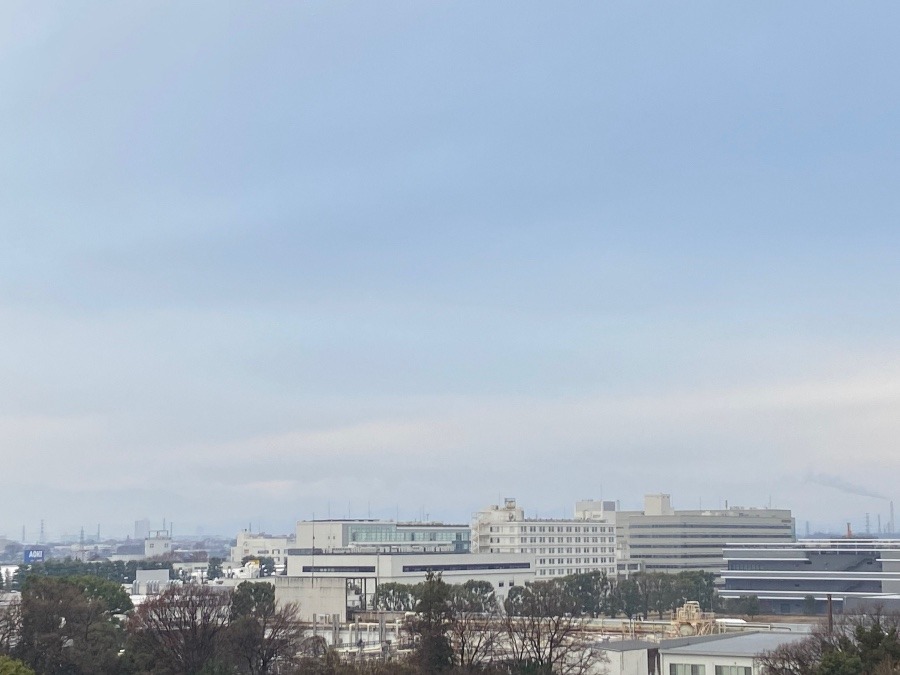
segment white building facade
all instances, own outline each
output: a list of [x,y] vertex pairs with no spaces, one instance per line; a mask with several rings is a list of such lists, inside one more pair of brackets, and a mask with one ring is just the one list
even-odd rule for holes
[[472,553],[528,554],[535,557],[535,578],[540,581],[581,573],[604,572],[612,576],[616,573],[615,542],[615,525],[606,519],[601,502],[589,502],[594,507],[575,510],[583,516],[569,520],[557,519],[525,518],[524,508],[519,507],[514,499],[506,499],[503,505],[493,505],[475,514],[471,528]]
[[386,520],[360,519],[328,519],[326,520],[298,521],[296,525],[294,547],[298,549],[317,549],[327,552],[350,552],[383,551],[468,553],[470,549],[470,533],[468,525],[421,522],[405,523]]
[[287,549],[294,546],[294,537],[269,535],[262,533],[253,533],[248,530],[243,530],[237,534],[235,546],[231,547],[230,560],[235,563],[239,563],[247,557],[259,558],[270,557],[274,560],[276,567],[281,568],[287,563]]
[[418,553],[386,553],[370,552],[348,553],[313,553],[305,549],[292,549],[288,555],[287,576],[317,579],[342,579],[349,585],[355,586],[363,597],[363,606],[368,607],[379,584],[394,583],[413,585],[425,581],[428,572],[440,574],[443,581],[449,584],[462,584],[469,580],[489,582],[493,587],[497,598],[502,601],[511,588],[536,581],[534,556],[526,554]]

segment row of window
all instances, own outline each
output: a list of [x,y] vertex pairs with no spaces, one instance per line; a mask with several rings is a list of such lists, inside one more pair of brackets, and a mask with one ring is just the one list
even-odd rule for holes
[[[746,532],[717,534],[718,533],[699,533],[663,532],[648,534],[638,534],[629,532],[628,539],[687,539],[691,538],[700,539],[724,539],[727,543],[736,539],[741,543],[753,543],[746,540],[759,539],[766,542],[773,541],[773,535],[769,533],[750,533]],[[778,528],[785,529],[783,541],[790,542],[792,535],[786,528]],[[774,541],[780,541],[775,536]]]
[[633,523],[628,523],[627,527],[630,529],[692,529],[696,528],[715,529],[729,529],[733,530],[744,529],[767,529],[788,530],[793,531],[792,525],[788,522],[781,524],[777,524],[739,523],[736,522],[732,524],[695,524],[681,523],[659,524]]
[[[705,675],[705,665],[701,664],[687,664],[671,663],[669,669],[669,675]],[[752,668],[748,666],[726,665],[725,666],[715,665],[715,675],[752,675]]]
[[390,526],[374,525],[353,525],[348,527],[348,538],[350,542],[428,542],[451,541],[469,541],[469,531],[464,529],[450,530],[406,530]]
[[676,543],[676,541],[654,544],[632,544],[628,547],[632,550],[639,549],[708,549],[716,551],[717,553],[723,550],[722,544],[713,542],[705,543]]
[[661,554],[649,554],[632,552],[632,557],[640,560],[651,559],[717,559],[717,556],[710,553],[705,553],[687,554],[683,553]]
[[537,571],[538,576],[570,576],[574,574],[580,574],[599,571],[595,568],[561,568],[557,569],[551,568],[549,569],[541,569]]
[[533,526],[512,525],[508,526],[491,526],[489,532],[503,532],[518,533],[522,532],[535,533],[555,532],[560,533],[612,533],[615,529],[610,526]]
[[409,572],[426,572],[431,571],[435,572],[452,571],[488,571],[492,570],[531,569],[531,564],[527,562],[511,562],[509,563],[482,563],[460,564],[417,565],[405,565],[401,568],[404,573]]
[[[545,538],[547,543],[555,543],[554,539],[558,539],[558,543],[563,543],[563,537],[553,538],[555,537],[520,537],[520,543],[545,543]],[[614,543],[614,538],[598,537],[584,537],[583,539],[584,543]],[[573,538],[575,543],[582,543],[582,537],[576,536],[574,537],[565,537],[565,543],[573,543]]]
[[608,564],[612,562],[612,559],[606,558],[594,557],[592,558],[542,558],[538,560],[538,565],[551,565],[574,564],[582,564],[582,562],[586,564]]
[[613,554],[613,547],[555,547],[545,548],[523,547],[516,547],[512,550],[507,547],[498,546],[489,548],[489,552],[494,553],[512,552],[523,553],[553,554],[560,553],[574,554],[591,553],[600,553]]
[[[523,537],[519,537],[519,543],[596,543],[614,543],[613,537],[554,537]],[[489,537],[489,543],[513,543],[516,537],[504,536],[498,536],[496,537]]]

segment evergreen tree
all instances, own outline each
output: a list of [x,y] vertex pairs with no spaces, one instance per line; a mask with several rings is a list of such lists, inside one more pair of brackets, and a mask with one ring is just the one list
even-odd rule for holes
[[450,605],[450,590],[447,584],[443,582],[440,575],[429,571],[424,582],[415,610],[415,617],[410,621],[409,629],[418,639],[415,652],[415,658],[424,672],[433,673],[445,671],[452,666],[453,651],[448,634],[453,617]]

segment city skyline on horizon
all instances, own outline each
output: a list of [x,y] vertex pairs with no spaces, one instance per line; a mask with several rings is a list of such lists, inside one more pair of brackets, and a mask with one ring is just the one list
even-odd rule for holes
[[[108,528],[102,522],[70,528],[54,528],[52,519],[38,519],[33,529],[25,523],[26,543],[37,544],[42,520],[45,528],[45,541],[50,541],[53,534],[57,541],[77,541],[83,526],[86,540],[94,539],[99,525],[102,542],[111,531],[110,539],[131,537],[135,526],[147,519],[151,531],[167,531],[188,538],[208,536],[231,537],[243,530],[274,535],[290,534],[296,522],[308,520],[379,520],[407,523],[439,522],[446,524],[469,524],[476,511],[491,505],[487,503],[469,511],[468,518],[442,517],[423,508],[402,510],[398,506],[373,509],[368,505],[362,505],[362,511],[353,510],[352,500],[349,509],[340,510],[336,507],[330,511],[327,502],[324,511],[302,514],[286,520],[273,517],[241,522],[239,518],[223,519],[218,525],[187,521],[183,529],[167,518],[139,518],[129,523],[112,521]],[[677,495],[672,495],[675,511],[705,510],[712,511],[743,508],[789,510],[794,518],[797,537],[804,538],[808,526],[810,535],[825,534],[843,536],[849,523],[854,537],[900,534],[886,529],[890,522],[890,504],[886,502],[884,511],[871,510],[851,515],[841,521],[831,522],[798,516],[789,505],[775,504],[737,504],[721,498],[714,503],[704,503],[701,498],[694,505],[679,500]],[[513,498],[524,508],[527,519],[548,518],[565,520],[572,519],[576,500],[601,498],[582,497],[573,500],[569,507],[552,507],[541,510],[533,509],[515,497],[506,497],[494,503],[501,505],[506,498]],[[613,499],[606,500],[621,503],[621,511],[642,511],[644,501],[625,502]],[[21,542],[21,527],[19,532],[0,532],[0,537]],[[867,515],[869,520],[869,533],[865,532]]]

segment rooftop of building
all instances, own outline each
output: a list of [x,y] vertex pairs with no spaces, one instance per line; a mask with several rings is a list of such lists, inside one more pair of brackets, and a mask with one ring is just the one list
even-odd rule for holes
[[721,633],[717,634],[698,636],[688,636],[676,638],[663,639],[659,641],[640,639],[613,640],[603,643],[602,649],[609,651],[629,651],[651,649],[671,649],[728,639],[734,637],[734,633]]
[[800,551],[830,550],[837,551],[876,552],[886,550],[900,550],[900,539],[862,538],[824,538],[822,539],[799,539],[793,542],[776,541],[762,542],[725,542],[726,552],[761,550],[762,551]]
[[738,634],[724,634],[719,640],[696,642],[685,645],[671,646],[663,643],[659,646],[662,651],[703,656],[736,656],[755,657],[767,651],[771,651],[784,644],[796,642],[809,636],[804,634],[781,632],[750,632]]

